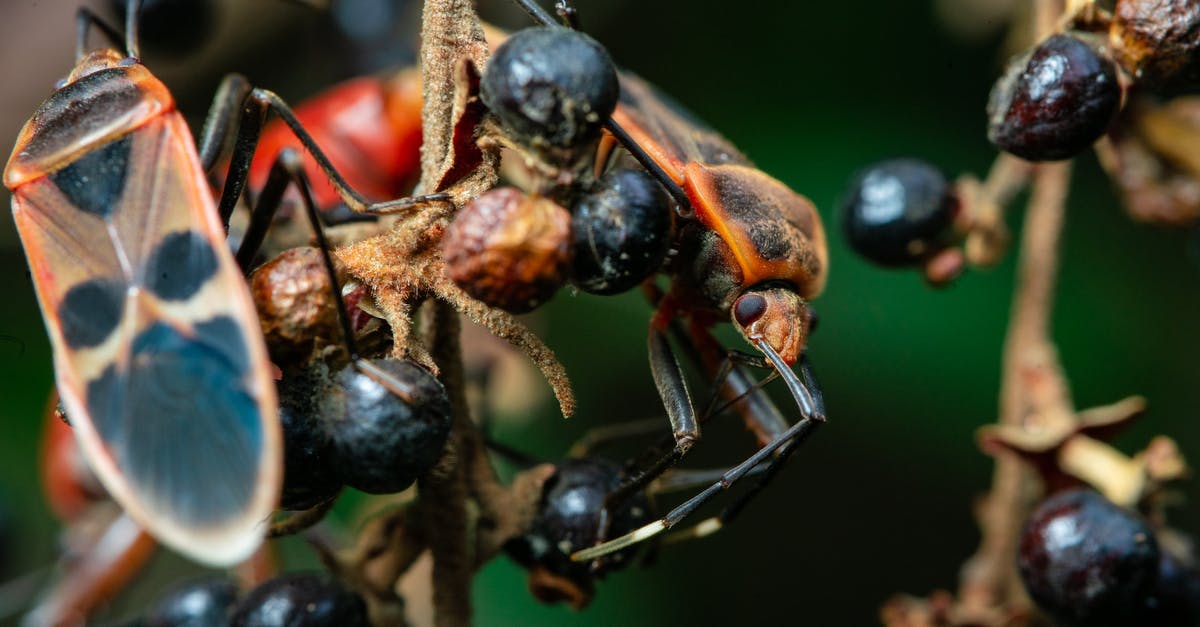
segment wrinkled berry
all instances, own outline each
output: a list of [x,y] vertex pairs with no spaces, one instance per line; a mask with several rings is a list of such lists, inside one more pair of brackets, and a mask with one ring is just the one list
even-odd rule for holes
[[544,303],[563,285],[569,264],[570,216],[566,210],[547,198],[536,196],[531,197],[514,188],[503,187],[491,190],[468,204],[448,227],[442,240],[446,275],[471,296],[489,305],[515,313],[525,313]]
[[575,203],[572,212],[572,282],[584,291],[597,294],[617,294],[633,288],[659,269],[665,258],[668,249],[673,211],[666,191],[649,175],[640,169],[619,169],[605,175]]
[[959,207],[958,201],[941,171],[928,163],[914,159],[895,159],[874,164],[858,175],[850,185],[842,211],[842,227],[848,242],[855,251],[865,258],[884,266],[916,265],[945,247],[952,235],[951,228]]
[[481,80],[481,98],[518,141],[534,147],[570,148],[579,146],[597,137],[604,123],[614,110],[619,96],[619,87],[615,67],[605,48],[589,36],[577,31],[555,27],[532,27],[514,33],[491,57]]
[[1200,84],[1200,4],[1193,0],[1117,0],[1110,29],[1110,38],[1118,61],[1142,85],[1159,89],[1193,88]]
[[[586,606],[594,593],[594,578],[627,565],[636,553],[636,547],[631,547],[602,558],[599,571],[592,571],[592,564],[571,561],[570,554],[594,545],[598,542],[599,515],[607,495],[621,484],[622,477],[620,465],[597,457],[563,461],[558,465],[556,473],[546,482],[536,518],[528,532],[506,544],[505,550],[515,560],[530,570],[530,588],[535,597],[546,603],[565,601],[578,609]],[[651,521],[650,502],[643,493],[630,498],[611,514],[613,521],[607,538],[618,537]]]
[[328,427],[332,443],[333,467],[344,484],[374,495],[401,492],[430,469],[441,456],[449,434],[451,422],[450,404],[444,387],[431,373],[413,362],[393,359],[375,359],[368,362],[392,376],[386,387],[376,376],[353,364],[338,372],[320,401],[321,413]]
[[157,602],[147,613],[140,624],[146,627],[211,627],[229,624],[231,611],[237,599],[237,587],[233,582],[223,577],[214,577],[189,582],[175,588]]
[[1115,66],[1108,56],[1105,42],[1092,35],[1076,33],[1052,35],[1025,55],[1013,61],[992,90],[988,107],[989,122],[988,139],[998,147],[1019,157],[1033,161],[1052,161],[1073,157],[1093,144],[1107,129],[1117,112],[1121,97]]
[[329,278],[320,249],[312,247],[299,247],[285,251],[254,270],[248,280],[271,361],[285,369],[304,365],[317,349],[331,341],[341,341],[341,329],[338,322],[336,305],[329,284]]
[[1080,489],[1058,494],[1044,501],[1033,513],[1023,529],[1019,542],[1018,568],[1027,591],[1043,610],[1065,625],[1135,625],[1144,601],[1157,584],[1160,555],[1159,547],[1147,524],[1136,515],[1113,504],[1095,491]]
[[268,581],[251,591],[235,609],[231,625],[237,627],[368,627],[365,603],[359,595],[349,590],[338,580],[324,574],[308,573],[290,573]]

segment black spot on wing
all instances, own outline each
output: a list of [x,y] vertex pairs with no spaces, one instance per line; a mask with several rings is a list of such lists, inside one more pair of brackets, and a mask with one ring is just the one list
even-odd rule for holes
[[168,234],[154,250],[146,262],[146,286],[158,297],[167,301],[177,301],[189,299],[218,271],[218,261],[215,252],[209,242],[199,233],[192,230]]
[[263,443],[259,409],[243,382],[244,369],[227,354],[229,347],[215,346],[204,336],[189,337],[164,324],[154,324],[134,339],[129,372],[120,372],[112,365],[88,385],[87,402],[94,425],[135,494],[152,514],[165,514],[187,526],[215,525],[244,514],[253,494]]
[[210,320],[194,325],[195,335],[208,345],[219,351],[233,366],[237,370],[243,372],[251,367],[250,360],[246,347],[246,340],[236,320],[228,316],[219,316]]
[[65,341],[74,350],[93,347],[103,343],[117,327],[122,315],[125,292],[124,283],[113,279],[94,279],[77,284],[68,290],[59,304],[58,311],[59,324]]
[[108,219],[117,205],[126,183],[132,135],[128,134],[123,137],[88,151],[63,168],[48,176],[77,209]]

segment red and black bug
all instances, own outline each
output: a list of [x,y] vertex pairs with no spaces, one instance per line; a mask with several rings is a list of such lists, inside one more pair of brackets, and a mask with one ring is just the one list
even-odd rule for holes
[[[166,87],[137,60],[135,8],[127,24],[127,54],[104,48],[80,55],[75,69],[23,128],[4,174],[5,184],[13,193],[13,209],[54,351],[58,388],[87,459],[117,501],[160,539],[196,559],[217,564],[237,562],[256,548],[278,495],[280,458],[275,396],[255,313],[240,272],[225,244],[225,236],[193,140]],[[82,31],[96,17],[81,9]]]
[[[278,157],[258,198],[235,263],[225,244],[225,228],[243,190],[258,137],[269,110],[280,115],[326,174],[348,208],[367,214],[446,198],[442,195],[371,203],[349,187],[276,94],[252,88],[239,76],[230,76],[219,90],[198,151],[168,90],[138,59],[137,28],[140,0],[129,0],[123,53],[111,48],[84,53],[86,32],[93,26],[118,43],[119,33],[84,8],[78,14],[80,36],[77,67],[25,125],[5,172],[5,184],[13,193],[14,216],[27,255],[54,353],[58,388],[86,458],[116,501],[157,539],[200,562],[224,566],[244,559],[260,544],[279,496],[282,460],[276,392],[258,320],[242,275],[260,244],[288,185],[304,180],[297,154],[289,149]],[[219,202],[214,202],[204,175],[218,164],[222,147],[234,145],[226,185]],[[373,372],[382,381],[393,384],[387,373]]]
[[[810,201],[756,167],[729,142],[640,79],[622,71],[618,106],[604,126],[608,132],[600,150],[601,160],[617,141],[669,191],[682,217],[676,231],[677,254],[667,267],[672,286],[660,300],[650,326],[649,348],[652,373],[672,424],[675,446],[666,456],[611,495],[615,501],[627,496],[685,456],[700,435],[699,422],[667,332],[673,321],[684,317],[701,329],[727,319],[763,357],[730,353],[733,360],[771,369],[783,379],[799,407],[801,420],[780,431],[753,456],[724,475],[721,480],[655,522],[616,539],[574,554],[573,559],[591,559],[630,545],[672,527],[706,501],[773,456],[776,468],[825,415],[818,390],[790,369],[802,357],[812,316],[807,303],[822,291],[828,271],[826,240],[820,216]],[[554,19],[530,0],[516,0],[533,18],[548,27],[558,27]],[[769,418],[761,412],[745,411],[743,415],[757,432]],[[574,11],[560,0],[559,11],[566,19],[574,16]]]

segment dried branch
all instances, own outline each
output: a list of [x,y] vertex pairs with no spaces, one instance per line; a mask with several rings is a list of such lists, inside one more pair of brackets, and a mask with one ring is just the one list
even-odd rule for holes
[[[1031,422],[1071,410],[1068,389],[1049,335],[1053,296],[1058,266],[1058,246],[1064,221],[1065,205],[1071,169],[1069,162],[1039,165],[1034,174],[1033,189],[1023,229],[1018,277],[1004,352],[1000,402],[1000,424],[1034,427]],[[959,601],[964,614],[993,615],[996,607],[1028,608],[1029,602],[1017,577],[1014,558],[1017,535],[1036,494],[1030,471],[1015,455],[997,457],[992,490],[980,507],[980,522],[983,536],[979,550],[964,565],[960,582]]]

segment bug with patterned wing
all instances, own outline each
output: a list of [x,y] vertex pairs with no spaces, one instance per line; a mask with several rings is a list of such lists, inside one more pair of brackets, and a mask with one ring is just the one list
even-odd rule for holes
[[274,386],[255,311],[240,270],[225,244],[225,233],[187,126],[165,86],[138,61],[131,34],[128,56],[108,48],[84,55],[60,88],[40,107],[21,132],[3,177],[13,196],[13,210],[53,349],[57,385],[86,458],[117,501],[159,540],[195,560],[224,566],[244,559],[259,546],[278,496],[281,470],[280,435]]

